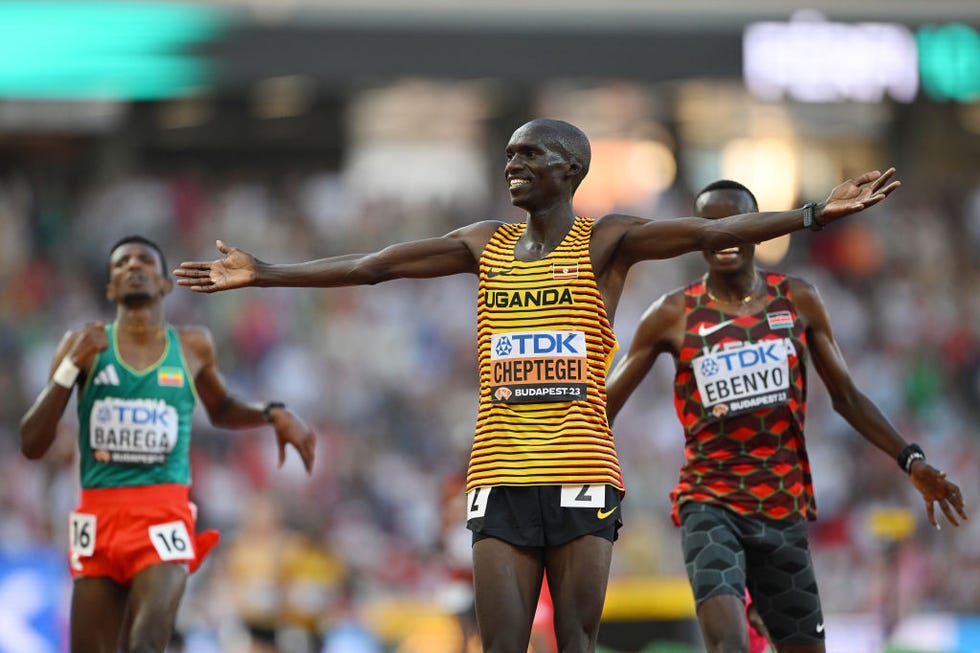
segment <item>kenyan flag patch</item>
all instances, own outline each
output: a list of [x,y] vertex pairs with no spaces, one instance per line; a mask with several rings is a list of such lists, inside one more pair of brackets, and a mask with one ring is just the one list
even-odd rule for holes
[[772,313],[767,313],[767,320],[770,329],[778,329],[782,328],[789,329],[793,329],[794,319],[793,314],[789,311],[779,311]]

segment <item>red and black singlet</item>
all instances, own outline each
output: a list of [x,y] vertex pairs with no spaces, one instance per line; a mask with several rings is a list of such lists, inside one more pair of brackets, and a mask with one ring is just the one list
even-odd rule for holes
[[676,360],[675,407],[685,432],[685,461],[678,484],[671,494],[675,524],[681,503],[697,501],[723,505],[740,514],[778,519],[805,517],[813,520],[816,514],[810,468],[804,441],[806,354],[806,334],[789,293],[789,279],[783,274],[762,273],[768,294],[763,309],[749,315],[726,314],[707,293],[703,278],[684,288],[686,331],[683,344]]

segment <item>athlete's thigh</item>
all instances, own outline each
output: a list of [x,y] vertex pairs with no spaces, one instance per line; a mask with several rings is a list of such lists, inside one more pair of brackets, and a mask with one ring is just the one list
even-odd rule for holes
[[749,639],[744,600],[733,594],[717,594],[698,603],[697,616],[706,648],[709,653],[719,651],[748,650]]
[[137,573],[132,582],[123,637],[123,641],[127,646],[126,650],[148,650],[161,651],[165,650],[173,631],[176,616],[186,583],[188,572],[184,563],[159,563],[148,567]]
[[718,595],[732,595],[742,600],[744,596],[746,577],[746,557],[736,523],[733,519],[735,515],[723,507],[693,501],[684,504],[680,509],[681,529],[681,540],[686,569],[697,605],[710,598]]
[[718,651],[747,650],[748,642],[744,597],[746,578],[746,556],[742,540],[743,518],[721,506],[695,502],[689,502],[681,507],[682,544],[687,572],[697,606],[697,615],[707,652],[712,653]]
[[748,587],[755,605],[773,640],[779,645],[811,645],[817,648],[786,648],[787,651],[818,651],[823,649],[824,623],[815,574],[809,550],[805,521],[777,522],[767,520],[747,544]]
[[560,651],[594,651],[608,582],[613,544],[611,540],[597,535],[584,535],[564,544],[546,549],[546,570],[553,603],[556,635]]
[[120,630],[128,594],[127,589],[107,577],[85,577],[76,579],[73,584],[70,631],[71,649],[74,653],[116,653],[120,637]]
[[544,565],[541,548],[517,546],[493,537],[478,540],[473,546],[473,560],[475,607],[479,630],[485,653],[522,653],[526,651],[542,582]]

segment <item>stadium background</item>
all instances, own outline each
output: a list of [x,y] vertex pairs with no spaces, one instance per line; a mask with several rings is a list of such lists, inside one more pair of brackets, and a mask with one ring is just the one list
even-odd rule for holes
[[[962,487],[969,509],[980,496],[980,327],[980,34],[980,5],[970,0],[791,3],[642,0],[499,2],[241,0],[223,3],[5,2],[0,15],[0,652],[63,651],[68,584],[64,567],[66,515],[76,498],[72,408],[54,449],[38,464],[18,454],[17,422],[44,383],[55,344],[69,326],[112,315],[101,293],[108,246],[122,235],[139,232],[160,242],[170,262],[213,257],[218,237],[271,261],[296,261],[437,234],[485,217],[518,219],[502,184],[503,148],[511,131],[531,116],[545,115],[572,120],[592,137],[595,159],[576,206],[586,216],[616,210],[662,218],[690,214],[693,191],[723,175],[755,189],[764,211],[821,199],[839,180],[867,169],[896,165],[904,186],[884,204],[820,234],[804,234],[765,245],[767,264],[812,279],[827,302],[838,338],[859,385]],[[229,385],[243,395],[283,399],[314,425],[320,437],[315,475],[307,479],[295,457],[278,472],[270,433],[213,430],[199,413],[194,438],[194,490],[204,524],[223,530],[222,546],[190,584],[179,621],[185,651],[244,651],[244,624],[278,628],[283,653],[311,651],[303,632],[330,633],[352,651],[459,651],[454,612],[466,604],[467,537],[454,505],[455,478],[465,467],[476,409],[474,279],[462,277],[355,289],[263,289],[203,297],[178,289],[166,301],[170,321],[204,323],[213,330]],[[832,651],[952,653],[980,651],[980,518],[936,533],[897,467],[837,418],[818,379],[811,387],[808,432],[820,516],[811,539]],[[698,650],[698,636],[667,500],[683,451],[670,399],[670,362],[662,360],[625,409],[615,429],[629,489],[600,643],[614,652]],[[647,303],[702,271],[699,255],[635,268],[615,321],[622,349]]]

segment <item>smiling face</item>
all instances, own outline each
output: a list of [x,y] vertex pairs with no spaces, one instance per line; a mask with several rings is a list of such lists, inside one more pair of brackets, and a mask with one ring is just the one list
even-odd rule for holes
[[164,271],[164,264],[161,254],[153,247],[143,243],[129,242],[117,246],[111,253],[109,263],[109,280],[106,290],[106,295],[111,301],[131,306],[151,302],[161,298],[171,289],[171,281]]
[[[756,203],[752,196],[744,190],[724,188],[706,191],[698,195],[695,204],[695,214],[699,217],[710,219],[718,219],[738,214],[758,211]],[[711,269],[719,271],[734,272],[752,263],[756,245],[749,243],[716,251],[704,250],[703,256]]]
[[588,169],[588,142],[583,133],[570,124],[551,120],[536,120],[523,125],[514,132],[506,148],[507,163],[505,173],[513,204],[526,210],[543,207],[557,200],[569,200]]

